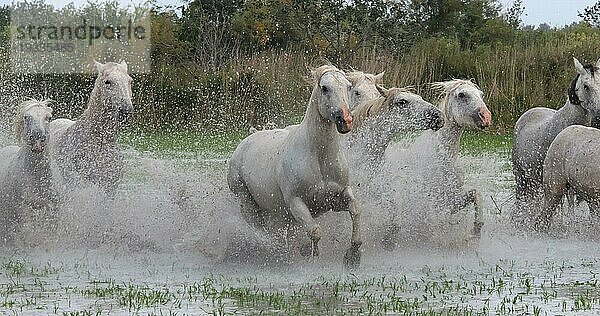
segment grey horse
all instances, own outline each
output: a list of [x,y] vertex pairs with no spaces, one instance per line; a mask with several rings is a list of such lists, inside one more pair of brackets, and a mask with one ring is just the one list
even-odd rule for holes
[[568,87],[568,98],[564,106],[557,111],[552,109],[539,107],[533,108],[524,113],[515,124],[512,154],[513,171],[516,182],[516,208],[513,214],[513,221],[518,224],[520,222],[528,226],[531,216],[539,211],[538,205],[541,204],[543,191],[543,165],[549,146],[557,135],[567,127],[576,124],[589,126],[595,122],[600,114],[600,77],[598,73],[600,65],[600,60],[594,65],[583,66],[575,57],[574,64],[578,74]]
[[124,161],[117,142],[118,133],[124,122],[133,111],[131,88],[132,79],[127,73],[127,66],[125,62],[117,63],[109,62],[105,64],[96,62],[96,66],[99,73],[89,99],[87,108],[77,121],[66,119],[59,119],[52,121],[50,125],[51,137],[50,144],[53,167],[58,170],[56,179],[68,192],[72,187],[82,184],[91,184],[97,186],[109,195],[114,195],[123,175]]
[[273,232],[286,231],[297,224],[301,225],[311,240],[310,250],[304,254],[319,255],[318,243],[322,234],[320,225],[315,221],[316,217],[328,211],[349,211],[352,222],[352,231],[351,244],[344,257],[346,267],[351,268],[358,267],[360,260],[360,247],[362,243],[360,231],[360,208],[349,185],[347,161],[340,149],[340,135],[351,131],[352,118],[348,106],[351,87],[343,72],[332,66],[323,66],[313,71],[314,87],[303,121],[294,128],[260,131],[252,134],[241,142],[230,158],[227,178],[230,189],[241,200],[241,212],[244,219],[256,227]]
[[386,89],[378,85],[381,96],[373,100],[369,100],[359,105],[353,112],[353,130],[348,137],[349,152],[359,154],[362,161],[367,161],[372,168],[377,167],[382,161],[386,149],[396,135],[403,131],[423,130],[427,129],[438,130],[444,125],[443,115],[441,111],[418,95],[405,88],[396,88]]
[[4,226],[0,232],[0,236],[6,243],[12,241],[21,224],[22,212],[29,209],[40,210],[52,216],[57,203],[57,196],[52,185],[52,181],[48,146],[49,128],[48,128],[52,113],[52,109],[47,106],[50,100],[40,101],[31,99],[22,103],[16,116],[15,125],[16,136],[20,146],[8,146],[0,149],[0,209]]
[[570,189],[588,203],[591,215],[598,219],[600,218],[600,164],[600,130],[594,128],[578,125],[572,125],[560,132],[549,147],[543,166],[543,178],[544,200],[542,211],[537,215],[534,227],[538,230],[546,230],[550,227],[556,207],[561,203],[563,195]]

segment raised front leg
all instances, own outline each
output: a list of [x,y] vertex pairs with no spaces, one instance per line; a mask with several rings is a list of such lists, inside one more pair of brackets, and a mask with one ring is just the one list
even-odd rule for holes
[[350,187],[347,187],[344,191],[344,197],[348,203],[348,211],[350,215],[352,222],[352,229],[351,244],[344,257],[344,263],[347,269],[356,269],[360,264],[361,255],[360,248],[362,244],[361,232],[360,223],[360,219],[361,211],[357,201]]
[[298,197],[295,197],[291,199],[289,207],[290,208],[290,212],[296,221],[297,221],[302,225],[311,241],[311,256],[319,256],[318,243],[322,235],[320,227],[313,218],[308,208],[304,202]]
[[484,224],[483,215],[483,203],[481,194],[477,190],[473,189],[468,192],[468,194],[472,200],[474,205],[475,212],[474,217],[474,224],[472,232],[473,236],[477,238],[481,238],[481,229]]
[[476,190],[472,189],[460,196],[457,202],[453,205],[453,209],[451,210],[451,214],[455,214],[460,210],[472,203],[474,206],[475,211],[474,216],[474,222],[473,227],[471,232],[474,237],[479,238],[481,237],[481,229],[484,224],[483,217],[483,206],[482,197],[480,193]]

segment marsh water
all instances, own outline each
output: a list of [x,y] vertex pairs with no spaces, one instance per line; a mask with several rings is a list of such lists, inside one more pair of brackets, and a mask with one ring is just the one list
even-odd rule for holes
[[[282,247],[268,236],[247,226],[240,217],[236,198],[229,192],[225,179],[227,153],[138,151],[126,146],[127,166],[126,177],[116,197],[110,200],[92,189],[74,187],[74,198],[67,201],[56,218],[42,219],[31,214],[16,248],[3,248],[0,257],[0,313],[6,315],[61,314],[65,315],[126,314],[154,315],[297,314],[331,315],[336,314],[536,314],[596,314],[600,312],[600,289],[597,283],[599,243],[598,229],[590,221],[584,205],[577,206],[575,214],[560,213],[550,234],[532,234],[514,229],[509,221],[513,198],[513,181],[507,149],[464,154],[459,161],[466,173],[466,187],[479,189],[484,198],[485,224],[481,241],[468,238],[473,207],[453,216],[423,212],[419,203],[411,203],[411,210],[405,210],[397,249],[388,252],[380,246],[388,213],[395,211],[380,200],[386,195],[373,195],[364,185],[356,190],[363,206],[364,243],[361,267],[356,271],[346,271],[341,261],[350,239],[350,221],[347,213],[329,213],[318,219],[324,230],[320,257],[308,259],[289,249],[304,242],[304,234],[299,233]],[[377,190],[402,201],[414,185],[409,182],[402,188],[385,183],[378,183]],[[2,144],[11,143],[10,136],[2,135]],[[414,238],[415,234],[432,238]]]

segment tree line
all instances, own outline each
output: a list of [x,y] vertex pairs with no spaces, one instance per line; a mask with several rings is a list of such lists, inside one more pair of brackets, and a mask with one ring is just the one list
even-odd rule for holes
[[[177,6],[160,6],[153,4],[151,8],[151,73],[135,75],[133,90],[137,108],[134,127],[148,130],[193,129],[209,131],[239,129],[270,123],[281,125],[295,123],[303,113],[310,91],[306,82],[307,68],[328,62],[345,69],[354,68],[371,72],[386,71],[385,82],[387,86],[412,86],[427,99],[436,99],[425,83],[455,78],[473,78],[481,85],[490,108],[494,114],[496,130],[509,130],[522,112],[533,106],[560,107],[564,102],[568,83],[574,75],[571,58],[575,56],[588,63],[595,62],[600,56],[597,50],[600,45],[600,2],[579,12],[580,21],[561,28],[523,25],[521,18],[524,8],[522,0],[515,0],[509,8],[502,8],[498,1],[492,0],[191,0]],[[12,75],[7,69],[8,32],[1,32],[0,79],[9,83],[0,88],[0,102],[14,103],[14,94],[49,97],[57,100],[57,115],[75,116],[82,111],[93,77],[85,75]],[[109,11],[122,6],[116,0],[110,0],[101,4],[87,3]],[[0,9],[0,25],[9,25],[10,7]]]

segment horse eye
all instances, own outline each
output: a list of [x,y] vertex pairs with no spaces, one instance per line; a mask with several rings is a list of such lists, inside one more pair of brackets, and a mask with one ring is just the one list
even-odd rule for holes
[[107,79],[104,83],[107,85],[112,85],[112,81],[108,80]]
[[589,86],[586,84],[584,84],[584,88],[585,90],[589,90]]
[[358,91],[356,91],[353,93],[357,96],[360,96],[362,94]]
[[330,90],[325,86],[321,86],[321,89],[323,93],[326,93]]
[[405,99],[401,99],[398,101],[398,105],[402,105],[402,106],[407,104],[409,102]]
[[465,96],[466,95],[462,92],[458,93],[458,95],[459,98],[464,98]]

